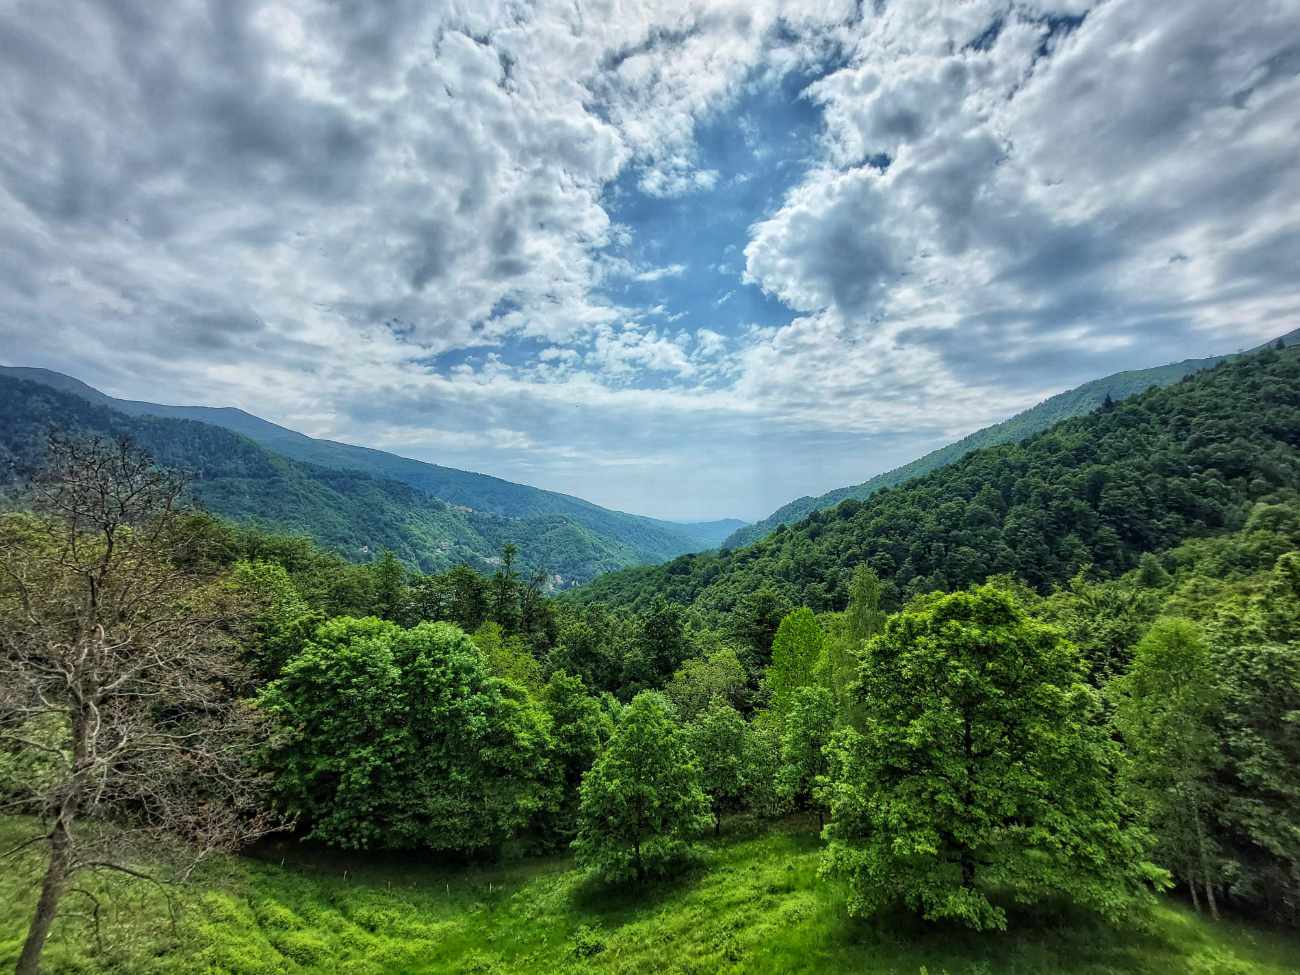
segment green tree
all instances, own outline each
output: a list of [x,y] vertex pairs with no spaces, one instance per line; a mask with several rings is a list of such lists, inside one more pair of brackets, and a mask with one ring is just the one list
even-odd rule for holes
[[1076,652],[1054,629],[1028,618],[1009,593],[987,584],[971,591],[928,597],[893,617],[865,649],[860,678],[863,729],[838,733],[832,749],[832,818],[824,870],[850,882],[850,910],[863,916],[900,902],[932,919],[951,918],[978,929],[1006,927],[1006,913],[989,899],[997,893],[1029,901],[1050,893],[1064,893],[1113,918],[1150,897],[1150,886],[1165,875],[1147,860],[1148,837],[1131,827],[1115,778],[1121,755],[1104,727],[1097,722],[1097,695],[1081,682]]
[[788,599],[771,586],[764,586],[748,593],[739,600],[731,616],[731,626],[735,636],[750,648],[759,664],[765,666],[771,656],[773,642],[780,624],[792,608]]
[[723,813],[739,807],[745,793],[748,726],[736,710],[725,703],[716,702],[686,727],[687,739],[699,770],[701,788],[709,799],[714,821],[714,835],[720,834]]
[[665,692],[677,707],[684,721],[692,721],[716,702],[736,707],[746,689],[747,673],[734,648],[722,645],[704,657],[691,658],[683,663],[666,686]]
[[793,694],[781,734],[780,765],[777,775],[777,785],[781,795],[799,807],[816,811],[820,828],[824,826],[829,793],[827,748],[836,724],[836,708],[830,692],[823,687],[806,686],[798,689]]
[[693,651],[686,630],[684,614],[680,606],[659,596],[649,612],[638,621],[636,634],[623,662],[623,695],[630,696],[641,690],[662,688],[674,672]]
[[699,774],[683,730],[678,726],[671,703],[659,692],[640,692],[623,711],[607,748],[582,780],[579,831],[573,846],[580,864],[608,880],[644,879],[652,872],[665,872],[685,858],[688,839],[709,825],[709,801],[699,786]]
[[783,717],[790,708],[795,692],[814,683],[824,650],[825,636],[812,611],[806,607],[801,607],[787,615],[780,623],[772,644],[771,661],[763,680],[770,694],[770,710]]
[[818,670],[819,681],[831,691],[840,722],[848,721],[852,682],[856,679],[862,645],[883,627],[885,615],[881,608],[883,586],[877,574],[868,566],[861,564],[855,568],[849,587],[849,602],[837,625],[827,629],[823,655]]
[[1133,759],[1127,776],[1158,840],[1157,852],[1164,863],[1188,884],[1199,911],[1198,886],[1203,890],[1212,916],[1219,917],[1215,890],[1220,878],[1219,854],[1213,833],[1215,789],[1213,780],[1220,762],[1215,729],[1220,696],[1210,649],[1199,628],[1187,620],[1168,618],[1157,620],[1137,645],[1129,674],[1115,682],[1120,701],[1115,717]]
[[392,622],[401,623],[406,619],[408,609],[407,602],[406,570],[391,549],[385,549],[379,558],[372,566],[373,580],[373,613],[378,617]]
[[1231,889],[1234,899],[1252,906],[1273,919],[1294,925],[1300,924],[1300,733],[1300,644],[1296,643],[1233,644],[1216,653],[1214,662],[1223,690],[1222,748],[1224,753],[1222,818],[1226,831],[1224,842],[1233,857]]
[[240,560],[232,566],[226,580],[227,587],[246,608],[249,615],[239,635],[243,649],[257,676],[265,680],[275,677],[286,662],[295,655],[323,618],[319,612],[312,610],[300,594],[284,567],[276,562]]
[[571,838],[576,829],[581,780],[592,766],[613,733],[613,719],[596,698],[589,695],[580,677],[556,671],[542,689],[540,697],[541,705],[550,718],[555,771],[561,785],[561,792],[553,829],[563,836]]
[[518,630],[521,620],[521,588],[515,567],[518,550],[514,543],[506,543],[502,548],[499,568],[492,578],[491,589],[491,617],[508,633],[513,633]]
[[553,800],[548,762],[551,745],[545,718],[518,688],[490,676],[475,645],[463,632],[447,623],[425,623],[408,630],[378,619],[337,618],[325,623],[261,696],[260,704],[281,726],[266,754],[283,804],[303,819],[311,837],[344,848],[472,850],[497,846]]

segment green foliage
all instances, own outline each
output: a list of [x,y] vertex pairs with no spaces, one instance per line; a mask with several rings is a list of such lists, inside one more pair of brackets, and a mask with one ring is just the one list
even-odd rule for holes
[[1300,486],[1300,352],[1291,348],[1270,358],[1247,356],[1173,386],[1151,390],[1118,403],[1112,411],[1069,419],[1022,442],[976,450],[953,464],[862,501],[850,499],[745,549],[683,557],[666,565],[611,573],[586,587],[573,598],[639,608],[662,596],[692,609],[705,624],[725,625],[730,615],[746,623],[758,592],[780,592],[817,612],[845,606],[851,567],[865,563],[887,584],[887,608],[925,591],[958,589],[1007,572],[1042,592],[1068,580],[1086,564],[1105,577],[1134,568],[1142,552],[1165,550],[1195,536],[1240,526],[1256,501],[1275,501]]
[[544,716],[515,688],[489,676],[476,647],[459,629],[444,623],[422,624],[408,631],[379,619],[338,618],[325,623],[261,696],[261,704],[278,722],[281,732],[268,749],[267,761],[276,774],[281,802],[308,825],[311,837],[345,848],[474,850],[499,845],[550,801],[547,763],[551,746]]
[[1133,758],[1128,777],[1158,840],[1159,858],[1193,888],[1202,885],[1212,905],[1220,873],[1219,855],[1212,832],[1215,775],[1220,762],[1215,730],[1220,695],[1210,648],[1197,626],[1183,619],[1159,619],[1137,645],[1130,671],[1115,683],[1120,702],[1115,719]]
[[769,709],[779,716],[787,715],[797,691],[814,683],[825,649],[825,635],[811,610],[801,606],[782,620],[773,640],[770,664],[765,674],[765,685],[770,694]]
[[620,695],[626,698],[640,690],[662,688],[674,672],[693,651],[686,631],[685,616],[680,607],[660,598],[638,622],[634,638],[624,657]]
[[746,763],[748,728],[744,720],[735,709],[721,702],[716,702],[686,727],[686,738],[699,770],[699,784],[709,800],[714,819],[715,834],[720,833],[723,813],[739,808],[746,791]]
[[560,784],[561,796],[550,827],[562,837],[571,838],[576,831],[581,782],[584,775],[593,765],[613,733],[613,718],[597,700],[588,694],[581,678],[556,671],[541,691],[540,704],[550,718],[555,773]]
[[926,597],[890,619],[882,633],[867,644],[861,671],[862,732],[842,731],[833,748],[832,822],[825,870],[851,884],[850,910],[864,916],[901,903],[931,919],[951,918],[976,929],[1005,928],[1008,917],[997,896],[1030,903],[1047,896],[1067,896],[1113,919],[1147,902],[1161,872],[1146,861],[1146,838],[1128,825],[1128,815],[1116,787],[1117,748],[1097,719],[1096,695],[1080,681],[1077,654],[1056,630],[1028,618],[1011,595],[990,585],[972,591]]
[[1116,400],[1126,399],[1153,387],[1168,386],[1232,357],[1221,356],[1169,364],[1148,369],[1123,372],[1096,380],[1057,395],[1005,421],[983,429],[894,470],[876,476],[864,483],[835,490],[816,498],[804,497],[785,505],[767,518],[737,530],[722,543],[725,550],[754,544],[779,526],[794,524],[816,511],[831,509],[847,499],[863,500],[882,490],[897,486],[955,462],[976,449],[1021,441],[1066,419],[1085,415],[1103,407],[1113,409]]
[[688,659],[676,672],[665,688],[665,692],[675,705],[684,721],[692,721],[710,707],[719,703],[735,708],[740,705],[746,691],[747,673],[735,649],[723,644],[705,656]]
[[781,794],[798,807],[816,810],[819,824],[823,824],[830,793],[827,747],[835,728],[837,714],[834,700],[827,688],[816,686],[799,687],[794,693],[785,716],[781,735],[780,766],[777,775],[777,786]]
[[573,845],[580,864],[608,881],[643,880],[651,873],[663,873],[681,865],[689,852],[687,840],[709,825],[709,800],[700,788],[699,775],[685,732],[678,724],[671,704],[660,692],[640,692],[622,713],[607,748],[582,780],[579,834]]
[[249,613],[248,631],[240,634],[247,654],[258,676],[266,680],[275,676],[289,659],[296,654],[323,619],[319,611],[311,609],[294,584],[285,568],[277,562],[240,560],[231,567],[226,580],[226,587],[247,605]]

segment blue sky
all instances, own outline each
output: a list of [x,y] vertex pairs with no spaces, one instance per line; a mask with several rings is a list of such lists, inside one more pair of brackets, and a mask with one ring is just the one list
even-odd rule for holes
[[1300,326],[1300,2],[1231,9],[1215,0],[1156,5],[1135,0],[882,0],[644,0],[474,0],[179,0],[164,12],[149,0],[106,0],[59,12],[51,5],[11,5],[0,11],[0,361],[59,369],[123,397],[241,407],[292,428],[569,492],[613,507],[671,518],[761,517],[792,498],[860,481],[1081,382],[1114,371],[1243,348]]

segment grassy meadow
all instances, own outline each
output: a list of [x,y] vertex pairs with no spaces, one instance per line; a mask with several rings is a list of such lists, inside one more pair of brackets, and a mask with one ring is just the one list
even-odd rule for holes
[[[111,877],[96,878],[90,890],[101,899],[101,922],[98,942],[85,895],[70,896],[46,953],[46,972],[191,973],[245,975],[423,975],[427,973],[871,973],[875,975],[1105,975],[1115,973],[1219,975],[1289,975],[1300,970],[1300,937],[1230,920],[1213,925],[1174,900],[1165,901],[1148,924],[1116,929],[1076,914],[1040,909],[1014,916],[1006,934],[977,934],[950,926],[930,926],[906,917],[863,922],[849,919],[834,886],[817,878],[819,842],[812,827],[793,822],[756,835],[732,835],[708,844],[700,867],[679,880],[629,894],[590,884],[566,858],[531,859],[505,865],[444,867],[398,860],[295,859],[293,846],[283,864],[277,859],[222,859],[206,866],[200,883],[189,888],[174,922],[158,892]],[[34,896],[35,860],[0,878],[0,971],[14,963]],[[11,820],[0,837],[18,836]]]

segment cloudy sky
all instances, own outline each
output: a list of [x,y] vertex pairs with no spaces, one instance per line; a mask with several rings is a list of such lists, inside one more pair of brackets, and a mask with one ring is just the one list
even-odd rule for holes
[[921,0],[563,0],[300,0],[262,3],[237,0],[0,1],[0,361],[64,370],[120,397],[240,407],[299,430],[574,493],[613,507],[672,518],[760,517],[793,497],[859,481],[1085,380],[1118,370],[1244,348],[1300,324],[1300,0],[925,2]]

